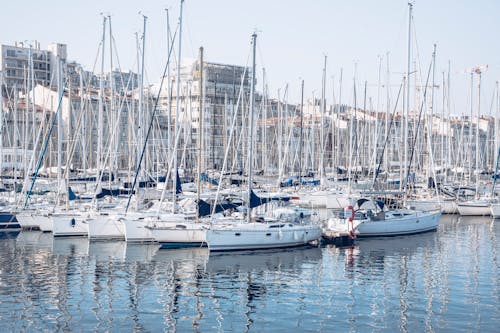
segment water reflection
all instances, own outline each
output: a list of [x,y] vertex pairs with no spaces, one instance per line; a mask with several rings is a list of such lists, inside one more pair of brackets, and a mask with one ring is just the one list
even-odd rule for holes
[[99,261],[116,260],[126,260],[126,255],[127,243],[124,241],[90,241],[88,248],[88,255],[94,258]]
[[53,238],[51,234],[32,231],[19,233],[16,239],[4,239],[0,243],[0,316],[9,331],[236,331],[408,331],[495,331],[499,324],[500,310],[498,223],[488,218],[444,216],[437,232],[411,236],[358,240],[352,248],[317,247],[276,250],[211,253],[205,248],[162,250],[156,244],[128,244],[124,242],[90,242],[85,238]]
[[321,259],[321,250],[317,247],[307,247],[303,248],[275,249],[268,250],[250,251],[220,252],[212,252],[210,254],[207,266],[207,273],[213,273],[226,274],[238,272],[247,272],[270,271],[288,270],[299,269],[302,263],[311,261],[316,262]]

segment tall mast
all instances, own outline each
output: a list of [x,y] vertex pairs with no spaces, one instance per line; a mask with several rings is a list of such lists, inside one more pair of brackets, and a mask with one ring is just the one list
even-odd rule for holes
[[[103,129],[103,124],[104,102],[104,67],[105,43],[106,21],[107,17],[103,16],[103,26],[101,46],[102,46],[101,55],[101,69],[100,74],[99,93],[98,116],[98,122],[97,145],[97,153],[96,162],[97,174],[100,175],[102,171],[101,168],[102,149]],[[100,179],[97,180],[100,182]]]
[[[177,138],[177,131],[180,130],[179,125],[179,121],[180,111],[179,113],[180,105],[180,76],[181,62],[182,40],[182,20],[183,6],[184,0],[181,0],[180,6],[179,25],[178,55],[177,64],[177,71],[176,94],[176,111],[174,137]],[[174,156],[173,161],[173,173],[172,171],[173,179],[173,212],[176,213],[176,199],[177,195],[176,191],[177,187],[177,156]],[[176,147],[174,147],[173,153],[177,155]]]
[[35,89],[35,84],[34,65],[32,47],[30,43],[30,55],[29,60],[30,62],[29,69],[31,73],[31,79],[30,77],[31,85],[31,95],[32,117],[32,130],[33,152],[35,152],[36,142],[36,132],[35,128],[36,120]]
[[[200,180],[201,172],[201,165],[202,157],[201,159],[202,151],[203,129],[203,120],[204,114],[203,109],[204,105],[203,86],[203,72],[204,68],[203,63],[203,51],[205,50],[201,46],[199,50],[200,56],[199,54],[200,60],[199,58],[200,63],[199,72],[199,93],[200,99],[199,103],[198,132],[198,144],[197,167],[197,175],[196,179],[197,189],[197,202],[200,203],[201,183],[201,178]],[[198,219],[199,215],[199,204],[196,204],[197,210],[196,218]]]
[[408,26],[408,37],[407,60],[407,70],[406,99],[406,103],[405,114],[403,119],[404,127],[404,162],[403,164],[404,170],[403,174],[406,175],[403,182],[405,190],[406,189],[408,178],[408,174],[409,170],[407,170],[408,160],[408,120],[410,109],[410,80],[409,80],[411,61],[411,30],[412,14],[413,4],[410,2],[408,2],[409,9]]
[[[431,110],[429,119],[429,123],[428,127],[429,131],[428,139],[430,140],[429,148],[432,149],[433,139],[433,128],[434,106],[434,101],[435,79],[436,56],[436,50],[437,46],[438,45],[434,44],[434,48],[432,56],[433,60],[432,61],[432,78],[431,101],[431,105],[430,110]],[[427,179],[431,174],[431,159],[433,159],[433,150],[432,150],[428,152],[429,159],[428,157]]]
[[[167,156],[171,157],[171,148],[172,144],[171,131],[171,91],[170,86],[171,88],[170,71],[170,61],[168,61],[166,66],[167,66],[166,72],[167,74],[167,85],[166,87],[168,103],[167,129]],[[167,30],[167,55],[170,51],[170,26],[169,13],[168,9],[164,9],[166,10]]]
[[299,187],[301,187],[302,183],[301,173],[302,171],[302,158],[303,128],[303,109],[304,89],[304,81],[302,78],[301,85],[301,96],[300,123],[300,131],[299,152]]
[[[339,87],[339,101],[338,103],[339,105],[338,113],[339,115],[342,109],[342,85],[343,73],[343,69],[341,66],[340,70]],[[339,165],[341,160],[340,157],[340,146],[341,148],[340,139],[340,127],[337,131],[337,157],[337,166]]]
[[[85,176],[87,173],[87,157],[88,159],[87,150],[87,114],[83,114],[82,145],[82,167]],[[83,86],[84,86],[83,81],[83,77],[84,71],[82,66],[78,66],[79,78],[80,101],[80,112],[82,115],[85,111],[84,93]]]
[[[113,63],[113,41],[112,32],[111,15],[108,15],[109,31],[109,43],[110,65],[109,81],[110,95],[110,109],[108,113],[110,117],[112,122],[110,127],[114,129],[115,123],[119,121],[116,118],[115,112],[114,97],[114,86]],[[112,153],[113,158],[111,163],[110,161],[110,172],[117,171],[117,145],[118,141],[116,135],[112,135]],[[108,181],[111,182],[111,174],[109,178],[108,176]]]
[[[144,109],[143,105],[144,103],[143,99],[144,99],[143,93],[144,87],[144,77],[145,65],[144,67],[145,59],[146,33],[146,28],[147,16],[143,15],[143,30],[142,41],[141,66],[141,70],[139,86],[139,103],[138,107],[139,125],[139,141],[137,142],[143,143],[145,139],[144,134],[144,129],[146,125],[146,122],[144,113]],[[145,165],[145,170],[147,167]]]
[[[62,135],[63,137],[62,130],[63,122],[62,117],[62,113],[61,106],[60,104],[57,113],[57,157],[57,164],[58,162],[57,171],[57,179],[58,189],[57,193],[60,194],[62,185]],[[58,79],[58,98],[61,104],[63,94],[62,73],[62,61],[59,55],[57,58],[58,62],[58,67],[57,71]],[[58,195],[58,202],[60,198]]]
[[[441,167],[445,169],[445,162],[448,163],[444,157],[444,151],[445,127],[444,118],[445,120],[444,114],[445,110],[446,94],[446,88],[445,73],[443,70],[442,75],[442,107],[441,111],[440,128],[440,132],[439,134],[441,138],[441,143],[440,141],[441,147],[440,146],[441,152]],[[445,170],[444,174],[446,180],[446,176],[447,172],[446,169],[443,170]],[[446,119],[449,121],[449,118]]]
[[[494,133],[495,133],[493,137],[494,139],[495,154],[498,154],[499,148],[499,135],[498,120],[497,118],[500,114],[500,100],[499,83],[497,80],[495,84],[496,90],[496,113],[495,111],[496,116],[493,117],[494,121]],[[496,173],[495,175],[495,180],[496,178]]]
[[325,96],[326,74],[326,67],[327,57],[328,56],[324,55],[324,64],[322,76],[321,108],[321,112],[320,137],[320,160],[319,164],[320,172],[320,183],[324,186],[324,151],[324,125],[323,127],[324,121],[324,116],[326,107]]
[[[389,127],[390,105],[390,81],[389,58],[389,53],[387,50],[386,55],[386,105],[385,128],[385,139],[389,142],[388,138],[389,134]],[[389,174],[389,164],[390,158],[391,158],[389,154],[390,150],[391,147],[389,146],[388,152],[384,154],[385,167],[384,168],[387,174],[388,172]]]
[[253,151],[252,147],[253,141],[253,128],[254,116],[255,90],[256,56],[256,44],[257,34],[253,32],[252,39],[253,48],[252,67],[252,74],[250,90],[250,97],[249,122],[248,127],[249,125],[248,150],[248,189],[247,212],[247,220],[250,224],[251,218],[251,204],[250,200],[252,191],[252,184],[253,162]]
[[477,110],[476,131],[476,147],[475,156],[476,162],[475,160],[476,178],[476,197],[480,196],[479,195],[479,177],[480,173],[479,168],[479,139],[480,127],[479,129],[480,123],[480,112],[481,86],[481,82],[482,74],[481,69],[480,67],[477,71],[478,77],[478,85]]
[[[473,114],[473,108],[474,110],[473,103],[473,98],[474,88],[473,81],[474,73],[472,69],[471,73],[470,94],[470,108],[469,129],[470,127],[468,138],[469,143],[469,147],[472,147],[472,134]],[[469,183],[472,179],[472,149],[469,149]]]

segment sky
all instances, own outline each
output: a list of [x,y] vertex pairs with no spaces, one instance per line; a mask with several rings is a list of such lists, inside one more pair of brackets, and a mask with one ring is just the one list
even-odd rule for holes
[[[204,59],[214,62],[250,66],[251,34],[257,32],[257,89],[262,90],[262,67],[266,72],[266,81],[270,97],[286,96],[288,103],[300,102],[300,80],[305,81],[305,98],[320,97],[324,57],[327,57],[327,71],[326,95],[327,103],[338,102],[342,90],[341,102],[353,105],[355,81],[358,106],[363,106],[364,85],[366,81],[367,107],[385,109],[386,101],[387,61],[389,65],[389,88],[393,101],[407,67],[408,19],[409,8],[407,0],[251,0],[185,0],[183,10],[182,57],[197,58],[199,46],[204,46]],[[68,58],[83,64],[87,71],[100,64],[97,55],[102,33],[102,15],[111,15],[113,36],[118,53],[113,63],[119,62],[122,70],[136,69],[136,33],[142,34],[143,15],[147,16],[145,59],[148,83],[157,83],[165,65],[167,50],[166,44],[167,8],[172,32],[179,22],[180,0],[153,0],[143,1],[121,0],[26,0],[21,2],[9,1],[2,3],[0,14],[0,43],[13,44],[17,41],[38,41],[44,50],[50,42],[66,43],[68,47]],[[480,109],[481,115],[490,115],[497,110],[494,102],[495,84],[500,77],[500,45],[498,41],[500,0],[414,0],[413,5],[412,48],[412,64],[411,89],[424,84],[432,59],[433,45],[436,44],[435,92],[435,112],[442,112],[443,72],[447,78],[450,63],[450,104],[452,114],[469,114],[471,110],[470,69],[479,66],[489,65],[482,75]],[[473,112],[477,113],[478,75],[474,75]],[[104,65],[109,69],[109,58]],[[339,80],[342,70],[342,86]]]

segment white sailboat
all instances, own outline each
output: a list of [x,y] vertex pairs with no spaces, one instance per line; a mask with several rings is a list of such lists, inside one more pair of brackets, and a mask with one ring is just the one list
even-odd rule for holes
[[361,198],[357,200],[353,206],[348,206],[343,213],[343,216],[333,217],[328,220],[327,225],[328,230],[334,230],[344,232],[354,229],[357,237],[395,236],[421,233],[436,230],[439,224],[441,214],[440,209],[426,212],[402,208],[403,209],[387,209],[382,201]]
[[255,58],[256,54],[256,40],[257,36],[254,32],[252,36],[253,53],[250,101],[248,156],[248,195],[246,217],[246,222],[244,216],[215,218],[209,229],[206,232],[206,240],[210,251],[239,250],[273,248],[279,248],[304,245],[319,239],[321,235],[321,227],[310,224],[302,224],[282,221],[274,219],[269,219],[262,222],[256,222],[252,221],[252,210],[251,206],[252,188],[253,158],[252,149],[253,143],[255,78],[256,62]]
[[[481,67],[476,67],[471,72],[471,100],[472,98],[472,81],[474,73],[478,75],[478,96],[476,121],[475,140],[475,181],[476,185],[475,190],[475,199],[462,202],[457,202],[457,207],[458,211],[461,216],[487,216],[491,215],[491,204],[497,200],[491,197],[480,197],[479,187],[480,183],[479,181],[480,177],[480,149],[484,149],[484,147],[479,147],[480,143],[479,136],[480,128],[479,124],[480,120],[480,109],[481,87],[481,80],[483,68]],[[471,104],[471,121],[472,119],[472,102]]]
[[[125,239],[129,242],[158,242],[164,247],[168,248],[194,246],[199,246],[205,243],[205,231],[206,227],[201,223],[197,223],[188,216],[181,212],[177,212],[176,206],[177,196],[182,189],[177,173],[177,146],[180,136],[181,130],[177,128],[175,139],[174,147],[169,166],[169,174],[172,169],[176,171],[176,175],[173,175],[173,189],[172,212],[166,213],[160,212],[162,209],[162,203],[165,196],[166,185],[164,188],[161,196],[160,203],[156,209],[151,209],[146,213],[139,216],[131,215],[127,215],[122,218],[125,228]],[[201,78],[200,79],[200,114],[202,113],[203,103],[202,87],[203,59],[202,55],[203,51],[200,49]],[[179,25],[179,59],[181,52],[182,12],[183,0],[181,2]],[[180,91],[180,61],[178,61],[177,76],[177,91]],[[179,94],[177,94],[176,111],[176,119],[179,119]],[[173,44],[169,51],[169,57],[167,61],[168,66],[173,48]],[[149,136],[149,130],[144,140],[146,143]],[[154,114],[151,120],[150,129],[153,123]],[[161,91],[162,80],[159,91]],[[201,138],[198,140],[201,145]],[[170,177],[167,173],[167,179]],[[176,126],[180,126],[177,122]],[[156,105],[154,111],[156,111]]]

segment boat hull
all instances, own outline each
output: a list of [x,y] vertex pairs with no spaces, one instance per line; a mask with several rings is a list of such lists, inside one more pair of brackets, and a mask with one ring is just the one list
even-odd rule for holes
[[123,221],[125,229],[125,239],[127,242],[138,243],[148,243],[155,242],[155,239],[152,234],[151,229],[147,228],[148,222],[142,219],[126,218],[124,216]]
[[436,230],[439,225],[441,214],[438,210],[435,212],[416,212],[407,216],[399,218],[394,218],[383,220],[368,220],[362,221],[356,228],[356,233],[357,237],[369,237],[392,236],[409,235],[432,231]]
[[20,231],[21,230],[21,226],[16,218],[17,217],[13,214],[8,212],[0,212],[0,232]]
[[490,206],[491,211],[491,215],[495,218],[500,218],[500,203],[494,203],[496,204],[491,204],[491,208]]
[[244,250],[292,247],[305,245],[313,241],[318,240],[321,236],[321,228],[314,226],[300,226],[288,227],[288,225],[278,228],[271,228],[264,224],[251,223],[247,225],[240,225],[225,227],[218,227],[207,230],[206,234],[206,238],[210,251],[221,251]]
[[124,224],[117,215],[113,215],[97,214],[88,219],[88,236],[90,240],[125,240],[125,226]]
[[490,209],[491,204],[489,203],[458,203],[457,206],[458,211],[461,216],[487,216],[491,215],[491,207]]
[[21,227],[21,229],[26,230],[40,230],[40,225],[33,213],[25,212],[24,211],[15,215]]
[[87,220],[88,217],[83,215],[68,213],[57,213],[50,216],[53,222],[53,236],[56,237],[82,236],[88,236],[88,229],[89,231]]
[[161,248],[175,248],[201,246],[206,245],[206,229],[202,227],[202,225],[194,223],[186,223],[156,222],[155,224],[147,226],[150,230],[155,240],[161,244]]

